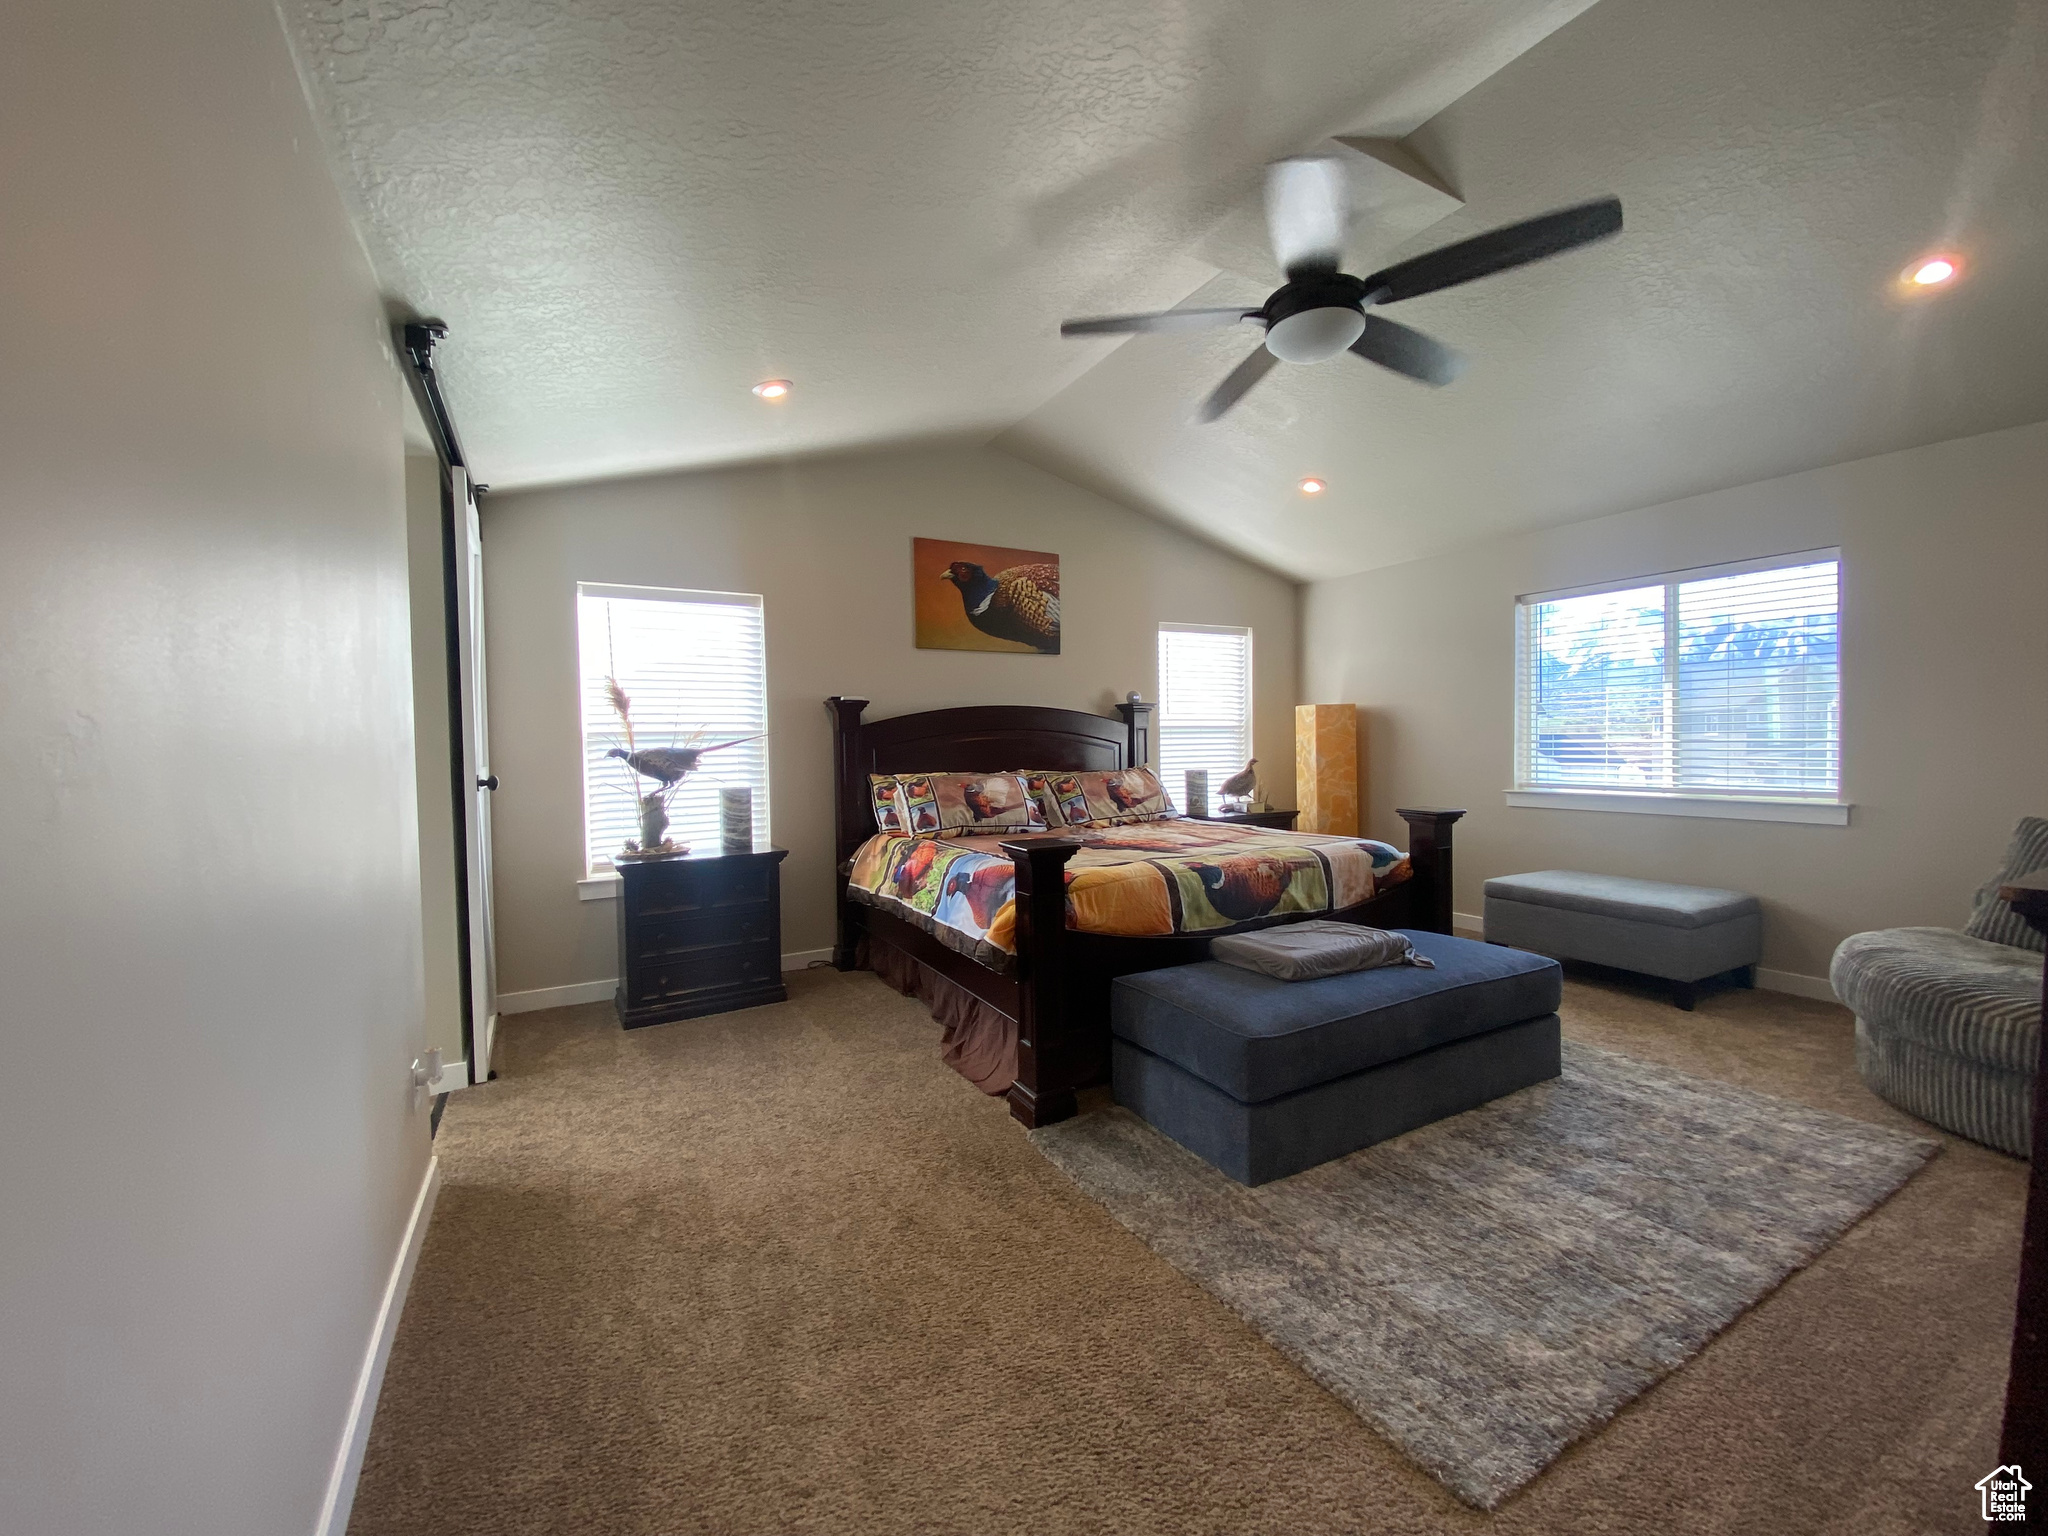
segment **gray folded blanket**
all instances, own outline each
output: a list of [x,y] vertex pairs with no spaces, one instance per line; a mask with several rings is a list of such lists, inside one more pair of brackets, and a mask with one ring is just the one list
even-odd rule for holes
[[1400,933],[1326,920],[1309,921],[1219,937],[1211,943],[1211,958],[1290,982],[1326,977],[1366,969],[1400,965],[1434,968],[1434,962],[1416,952],[1410,940]]

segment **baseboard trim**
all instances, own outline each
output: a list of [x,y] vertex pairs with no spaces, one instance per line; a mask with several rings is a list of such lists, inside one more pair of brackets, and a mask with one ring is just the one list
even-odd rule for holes
[[1483,918],[1478,915],[1453,911],[1453,934],[1476,938],[1483,937]]
[[367,1445],[370,1428],[400,1316],[418,1260],[438,1192],[440,1178],[437,1158],[431,1157],[402,1244],[387,1285],[357,1383],[315,1531],[317,1536],[345,1536]]
[[[499,994],[498,1006],[500,1014],[513,1014],[613,1000],[618,985],[615,977],[562,986]],[[803,970],[818,962],[831,960],[833,951],[827,947],[806,951],[788,952],[781,955],[780,968],[783,972]]]
[[1757,988],[1831,1002],[1838,1001],[1828,978],[1758,967],[1755,974]]
[[611,1000],[617,988],[615,977],[560,986],[498,994],[498,1010],[501,1015],[528,1012]]

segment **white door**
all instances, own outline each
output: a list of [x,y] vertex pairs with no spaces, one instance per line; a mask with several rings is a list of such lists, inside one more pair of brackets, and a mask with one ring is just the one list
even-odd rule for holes
[[486,706],[485,649],[480,522],[468,476],[462,468],[450,468],[456,548],[455,568],[461,709],[460,732],[465,784],[470,787],[466,818],[467,910],[470,986],[470,1082],[483,1083],[489,1078],[497,1016],[491,886],[491,798],[497,782],[490,769]]

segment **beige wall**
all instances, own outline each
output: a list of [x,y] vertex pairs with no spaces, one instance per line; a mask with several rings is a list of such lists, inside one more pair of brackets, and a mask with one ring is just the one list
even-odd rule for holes
[[[577,580],[762,593],[766,603],[773,839],[792,851],[784,866],[784,951],[820,950],[831,943],[832,815],[826,695],[869,697],[871,718],[930,708],[989,702],[1067,706],[1106,714],[1133,688],[1156,698],[1156,626],[1161,620],[1250,625],[1255,631],[1255,744],[1268,762],[1291,762],[1298,594],[1294,584],[994,451],[946,450],[843,458],[745,470],[680,475],[488,496],[483,509],[493,766],[503,784],[494,801],[495,894],[501,990],[513,992],[611,977],[616,971],[613,903],[580,901],[582,796],[573,608]],[[1059,657],[917,650],[911,638],[911,538],[948,537],[1055,551],[1061,556],[1063,649]]]
[[314,1530],[382,1296],[430,1156],[426,1116],[409,1102],[421,1024],[400,394],[375,283],[329,179],[276,14],[268,0],[16,0],[0,57],[0,780],[0,1383],[0,1531],[38,1536],[137,1533],[273,1536]]
[[[1304,681],[1310,699],[1359,702],[1366,716],[1370,829],[1384,836],[1399,830],[1396,804],[1460,805],[1472,812],[1458,828],[1458,911],[1480,912],[1480,881],[1492,875],[1559,866],[1755,891],[1765,902],[1765,966],[1823,977],[1834,945],[1853,931],[1904,924],[1960,924],[2020,815],[2048,813],[2048,629],[2042,622],[2044,577],[2048,577],[2048,423],[1853,462],[1504,541],[1489,546],[1311,586],[1304,601]],[[1830,545],[1842,548],[1844,795],[1856,805],[1847,828],[1505,807],[1514,737],[1514,600],[1519,594]]]

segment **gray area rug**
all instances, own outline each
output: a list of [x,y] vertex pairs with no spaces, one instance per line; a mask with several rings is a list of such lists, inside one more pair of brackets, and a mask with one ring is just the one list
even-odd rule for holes
[[1491,1510],[1636,1396],[1674,1369],[1904,1183],[1937,1149],[1938,1143],[1566,1041],[1563,1077],[1287,1179],[1244,1189],[1122,1108],[1108,1108],[1031,1133],[1040,1150],[1145,1243],[1227,1305],[1470,1505]]

